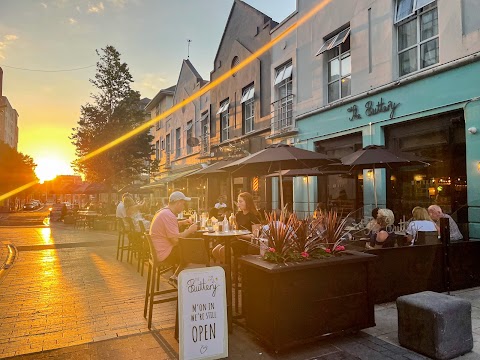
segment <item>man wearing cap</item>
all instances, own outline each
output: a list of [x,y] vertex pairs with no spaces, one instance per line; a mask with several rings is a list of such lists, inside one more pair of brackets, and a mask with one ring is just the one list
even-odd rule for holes
[[[191,219],[186,219],[179,222],[176,216],[184,210],[186,202],[192,200],[179,191],[174,191],[170,196],[168,206],[157,212],[151,223],[150,230],[151,239],[159,260],[171,264],[180,264],[180,260],[179,251],[177,246],[179,237],[186,237],[194,233],[197,229],[197,225],[192,223]],[[179,225],[191,225],[184,231],[179,233]],[[175,272],[173,278],[174,280],[183,267],[179,266]]]

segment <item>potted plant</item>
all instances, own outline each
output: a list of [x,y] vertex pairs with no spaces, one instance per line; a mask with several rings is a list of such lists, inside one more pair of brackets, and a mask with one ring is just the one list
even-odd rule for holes
[[243,276],[242,308],[246,323],[246,327],[273,349],[280,350],[293,345],[319,338],[327,334],[358,330],[364,328],[374,326],[374,312],[369,280],[371,268],[372,255],[348,251],[341,245],[345,222],[333,211],[322,211],[316,218],[298,219],[295,214],[288,215],[284,212],[278,216],[274,213],[267,214],[267,224],[260,235],[268,247],[263,256],[250,255],[240,258]]

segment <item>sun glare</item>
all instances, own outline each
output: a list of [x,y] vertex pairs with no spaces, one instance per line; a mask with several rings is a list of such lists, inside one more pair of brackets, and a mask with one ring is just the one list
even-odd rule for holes
[[50,157],[42,157],[34,161],[37,165],[35,172],[41,183],[42,182],[54,179],[58,175],[67,175],[72,174],[72,170],[68,162],[64,160],[58,158]]

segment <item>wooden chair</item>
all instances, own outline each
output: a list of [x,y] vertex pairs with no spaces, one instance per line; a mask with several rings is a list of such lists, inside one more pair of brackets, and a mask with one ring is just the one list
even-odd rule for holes
[[[128,263],[128,258],[130,251],[130,243],[128,237],[128,232],[125,226],[124,222],[122,218],[117,218],[118,239],[117,240],[117,261],[119,257],[120,254],[120,260],[122,263],[123,259],[123,252],[127,250],[127,261]],[[125,245],[125,235],[127,235],[127,242]]]
[[141,242],[139,245],[138,257],[137,272],[139,272],[141,267],[141,275],[143,278],[144,272],[144,267],[147,262],[148,264],[149,254],[150,250],[147,241],[146,236],[148,233],[146,229],[145,228],[144,223],[140,221],[139,223],[140,231]]
[[[136,254],[139,258],[139,252],[141,248],[142,238],[141,234],[135,230],[135,227],[133,221],[130,217],[125,217],[124,219],[127,225],[126,227],[127,231],[127,235],[129,240],[129,249],[127,255],[127,260],[131,265],[133,262],[133,258]],[[139,270],[139,265],[137,267]]]
[[437,231],[417,231],[415,240],[414,245],[434,245],[439,244],[441,243]]
[[178,243],[180,255],[181,263],[185,265],[189,264],[194,264],[201,265],[210,266],[210,259],[205,242],[204,238],[184,238],[180,237]]
[[84,230],[87,226],[87,221],[86,216],[77,214],[75,214],[74,217],[74,229],[76,229],[82,227],[83,227]]
[[144,310],[144,318],[148,318],[148,329],[151,329],[153,310],[153,305],[173,301],[177,301],[178,295],[169,295],[177,292],[177,288],[167,283],[170,288],[159,290],[159,286],[155,287],[156,281],[161,279],[162,275],[173,269],[174,267],[158,260],[156,251],[155,250],[151,238],[149,234],[144,234],[149,248],[148,271]]

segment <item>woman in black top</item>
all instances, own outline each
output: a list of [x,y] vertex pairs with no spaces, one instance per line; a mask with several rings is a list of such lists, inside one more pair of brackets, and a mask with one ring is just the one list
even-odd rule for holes
[[[252,225],[261,224],[260,216],[255,206],[252,195],[246,191],[238,195],[237,202],[239,210],[235,215],[236,226],[238,230],[247,230],[252,232]],[[245,241],[232,241],[231,244],[234,254],[239,255],[247,253],[248,245]],[[212,252],[214,258],[224,261],[224,245],[217,245]],[[245,236],[239,236],[240,239],[250,241],[253,235],[247,235]]]

